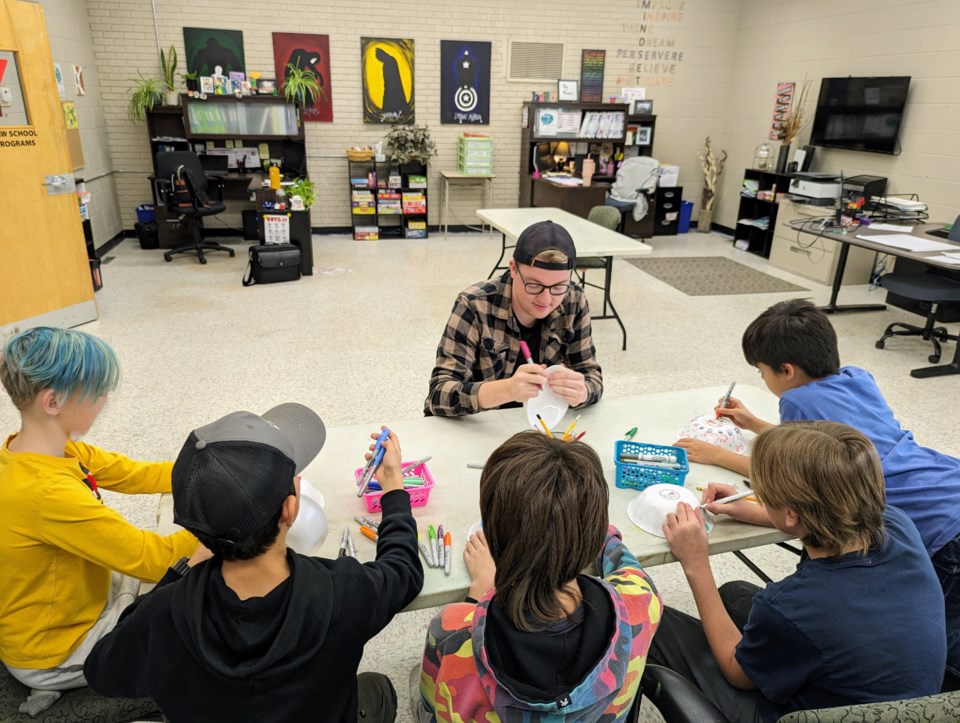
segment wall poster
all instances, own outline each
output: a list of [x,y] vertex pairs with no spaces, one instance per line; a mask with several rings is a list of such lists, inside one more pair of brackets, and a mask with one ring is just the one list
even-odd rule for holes
[[414,85],[414,41],[409,39],[371,38],[361,37],[361,66],[364,123],[413,124],[415,116]]
[[289,73],[289,66],[304,70],[309,70],[315,74],[321,91],[319,97],[314,101],[308,99],[303,111],[303,121],[332,122],[333,118],[330,56],[329,51],[329,35],[273,32],[273,45],[276,77],[278,86],[282,88],[282,83]]
[[441,40],[441,124],[489,124],[491,42]]
[[[187,71],[196,73],[200,76],[229,76],[230,72],[245,72],[243,37],[242,31],[218,29],[211,29],[183,27]],[[218,65],[221,70],[216,72]]]
[[582,49],[581,70],[580,95],[581,102],[590,102],[597,103],[602,102],[603,85],[605,66],[605,50],[600,50]]

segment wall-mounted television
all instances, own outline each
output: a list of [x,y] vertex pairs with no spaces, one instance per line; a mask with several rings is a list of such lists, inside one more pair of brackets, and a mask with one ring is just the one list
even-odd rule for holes
[[862,77],[822,78],[818,102],[812,126],[810,143],[815,146],[891,154],[896,152],[898,136],[910,81],[909,75],[888,77]]

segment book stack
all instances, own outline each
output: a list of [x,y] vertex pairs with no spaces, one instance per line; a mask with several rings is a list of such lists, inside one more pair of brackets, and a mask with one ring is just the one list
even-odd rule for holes
[[372,192],[368,190],[360,190],[355,188],[352,192],[352,213],[359,215],[373,215],[375,212],[375,205],[374,196]]
[[401,214],[401,194],[393,190],[382,190],[378,192],[378,199],[377,210],[380,215],[397,215]]
[[387,186],[389,188],[397,189],[401,187],[402,183],[400,174],[396,171],[392,171],[389,175]]
[[379,240],[379,228],[375,226],[365,227],[357,226],[354,231],[354,236],[355,240]]
[[426,220],[416,219],[408,219],[406,222],[404,234],[406,238],[426,238],[427,236]]
[[418,175],[412,174],[408,176],[408,187],[413,188],[427,188],[427,177],[424,175]]
[[413,191],[406,191],[402,193],[402,212],[405,214],[426,214],[426,199],[425,194]]

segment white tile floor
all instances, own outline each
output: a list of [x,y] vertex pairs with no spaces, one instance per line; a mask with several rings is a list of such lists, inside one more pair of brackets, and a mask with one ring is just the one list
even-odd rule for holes
[[[129,240],[109,254],[114,259],[103,266],[104,288],[97,295],[101,319],[81,328],[105,338],[119,354],[124,378],[87,440],[136,458],[174,458],[189,429],[239,408],[260,412],[282,401],[299,401],[314,407],[331,426],[420,416],[438,340],[457,291],[487,275],[499,252],[499,237],[476,233],[417,240],[356,241],[342,236],[316,236],[313,244],[318,274],[295,283],[243,288],[240,282],[246,262],[246,246],[239,245],[236,259],[212,252],[205,267],[185,256],[165,264],[158,251],[143,251]],[[768,305],[798,293],[689,297],[619,260],[615,265],[613,297],[629,332],[628,350],[622,353],[620,331],[614,321],[597,321],[593,332],[608,397],[729,383],[762,385],[757,373],[743,361],[739,340],[745,326]],[[916,381],[908,370],[926,364],[927,345],[916,339],[894,339],[880,352],[873,344],[891,320],[919,318],[893,307],[885,312],[834,316],[843,362],[869,368],[904,425],[913,430],[921,443],[960,455],[956,399],[960,398],[960,377]],[[400,616],[368,646],[362,667],[390,674],[398,689],[405,722],[407,672],[419,659],[429,610]],[[807,296],[824,304],[830,289],[769,267],[764,260],[736,250],[718,234],[690,234],[652,239],[655,256],[721,255],[811,289]],[[677,565],[652,568],[652,574],[667,604],[693,612],[692,598]],[[154,526],[156,499],[109,497],[137,525]],[[787,575],[796,558],[776,547],[750,553],[770,575]],[[739,562],[727,554],[713,559],[718,582],[752,576]],[[845,286],[840,301],[881,300],[883,292]],[[1,400],[0,429],[15,430],[19,422],[9,401]]]

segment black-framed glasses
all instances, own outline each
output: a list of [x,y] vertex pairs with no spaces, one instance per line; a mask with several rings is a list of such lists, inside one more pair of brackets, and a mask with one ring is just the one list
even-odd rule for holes
[[526,282],[519,269],[520,268],[516,268],[517,273],[523,283],[525,291],[534,296],[540,295],[545,289],[549,290],[550,296],[562,296],[566,294],[570,287],[570,282],[557,284],[550,286],[546,286],[540,283],[534,282]]

